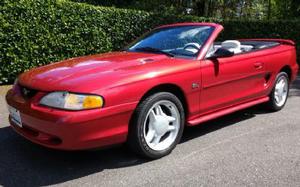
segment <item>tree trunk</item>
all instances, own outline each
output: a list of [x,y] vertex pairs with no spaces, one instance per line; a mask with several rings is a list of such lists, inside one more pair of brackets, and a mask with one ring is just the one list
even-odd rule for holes
[[205,4],[204,0],[197,0],[195,3],[196,10],[196,14],[199,16],[205,16],[205,11],[204,10]]
[[300,0],[291,0],[290,11],[292,15],[290,16],[294,17],[299,16],[299,10]]
[[268,8],[267,19],[270,20],[271,14],[271,0],[268,0]]
[[205,3],[204,6],[204,16],[207,17],[208,17],[209,9],[210,0],[207,0],[203,2]]

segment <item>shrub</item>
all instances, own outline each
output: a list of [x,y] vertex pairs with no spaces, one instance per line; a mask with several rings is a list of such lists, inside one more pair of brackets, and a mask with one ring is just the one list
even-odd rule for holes
[[20,73],[33,67],[39,66],[72,57],[105,52],[120,49],[135,38],[139,36],[146,31],[159,25],[178,22],[214,22],[223,23],[226,31],[222,34],[221,38],[252,38],[259,37],[264,38],[268,37],[275,38],[290,38],[300,43],[300,35],[297,33],[300,29],[300,21],[224,21],[211,18],[205,18],[189,16],[160,15],[142,11],[102,7],[68,1],[69,0],[2,0],[0,3],[0,84],[5,84],[12,83],[15,77]]
[[36,66],[40,66],[52,62],[77,56],[99,53],[121,48],[125,42],[136,37],[148,27],[147,21],[150,20],[150,14],[146,12],[99,7],[66,1],[46,0],[4,0],[0,5],[0,84],[11,83],[17,74]]

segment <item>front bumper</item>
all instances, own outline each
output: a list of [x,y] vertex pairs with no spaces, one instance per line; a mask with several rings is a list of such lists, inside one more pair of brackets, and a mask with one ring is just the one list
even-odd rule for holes
[[138,102],[124,104],[116,106],[99,109],[79,111],[67,111],[42,107],[36,104],[41,96],[38,95],[29,100],[25,100],[21,95],[11,90],[7,93],[6,98],[7,104],[19,110],[21,115],[23,128],[20,128],[9,119],[10,123],[14,130],[24,137],[33,142],[47,147],[65,150],[81,150],[102,147],[125,142],[127,138],[129,120]]

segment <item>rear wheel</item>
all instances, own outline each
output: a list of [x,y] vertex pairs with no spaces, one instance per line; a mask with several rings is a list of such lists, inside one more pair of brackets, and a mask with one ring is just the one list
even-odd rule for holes
[[153,159],[159,158],[164,156],[170,153],[175,147],[181,138],[184,126],[184,110],[182,105],[179,99],[174,95],[170,93],[166,92],[161,92],[150,96],[140,103],[135,112],[132,121],[129,131],[129,137],[128,142],[132,150],[137,153],[145,157]]
[[268,108],[273,111],[278,111],[282,109],[285,105],[288,97],[289,89],[289,78],[286,72],[281,72],[277,75],[274,87],[270,95],[269,94],[270,100],[268,103]]

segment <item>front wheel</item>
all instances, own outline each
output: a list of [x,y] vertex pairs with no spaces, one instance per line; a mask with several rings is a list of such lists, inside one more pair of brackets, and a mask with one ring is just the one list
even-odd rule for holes
[[170,153],[175,147],[180,140],[183,132],[185,118],[184,114],[184,110],[182,104],[178,98],[171,93],[165,92],[161,92],[150,96],[140,103],[135,112],[133,117],[129,131],[129,135],[128,142],[132,150],[141,155],[148,158],[155,159],[162,157]]
[[289,89],[289,79],[288,75],[284,72],[281,72],[277,75],[274,87],[270,95],[269,94],[270,100],[268,103],[268,108],[273,111],[278,111],[282,109],[285,105],[288,97]]

